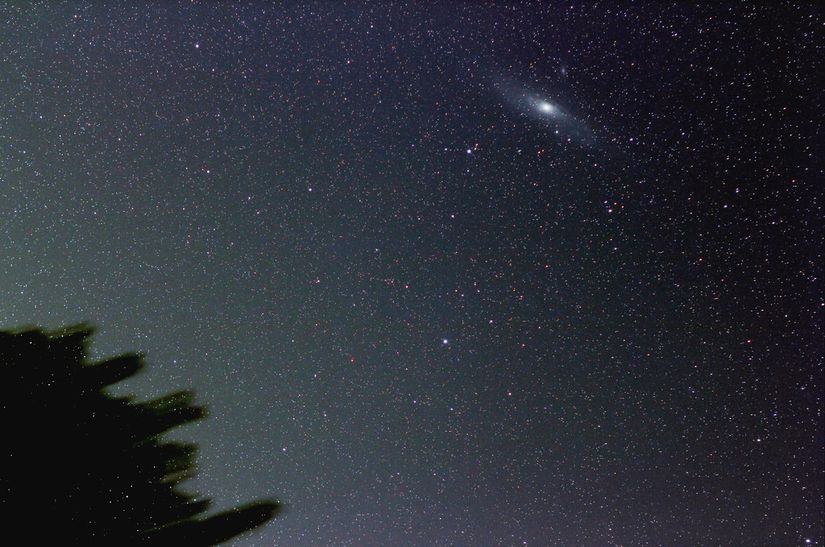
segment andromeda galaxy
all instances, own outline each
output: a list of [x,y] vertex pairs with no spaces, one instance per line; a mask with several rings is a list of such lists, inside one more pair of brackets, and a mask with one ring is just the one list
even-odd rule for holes
[[527,118],[537,124],[544,124],[553,136],[561,140],[570,141],[590,145],[595,144],[595,136],[585,123],[577,118],[565,107],[549,93],[543,93],[529,88],[525,85],[509,78],[502,78],[494,82],[494,88],[510,109],[515,115]]

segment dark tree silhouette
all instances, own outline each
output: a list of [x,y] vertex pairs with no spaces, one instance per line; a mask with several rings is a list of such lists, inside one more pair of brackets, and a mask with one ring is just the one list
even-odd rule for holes
[[23,537],[25,543],[41,544],[38,538],[57,533],[60,543],[72,545],[215,545],[254,528],[274,517],[280,505],[265,500],[210,517],[202,517],[210,503],[178,490],[179,483],[192,476],[195,445],[163,441],[160,436],[170,429],[204,417],[204,408],[193,405],[193,393],[182,391],[144,403],[108,395],[103,388],[136,374],[143,366],[142,355],[126,354],[94,364],[86,361],[86,351],[91,329],[82,325],[55,335],[36,330],[14,333],[0,331],[0,425],[4,439],[0,462],[0,506],[6,539]]

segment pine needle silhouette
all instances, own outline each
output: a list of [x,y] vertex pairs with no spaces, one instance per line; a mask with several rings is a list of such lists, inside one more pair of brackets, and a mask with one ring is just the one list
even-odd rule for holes
[[0,461],[0,510],[3,516],[6,541],[21,536],[38,544],[38,534],[58,532],[61,543],[76,545],[173,545],[204,546],[218,544],[263,524],[279,511],[278,503],[262,501],[206,518],[202,517],[210,502],[179,491],[178,485],[193,474],[196,445],[162,441],[161,435],[174,427],[203,418],[205,409],[194,405],[192,392],[180,391],[146,403],[107,395],[103,388],[136,374],[143,366],[142,355],[126,354],[94,364],[86,362],[86,350],[91,329],[81,325],[56,336],[37,330],[16,333],[0,331],[0,425],[5,440]]

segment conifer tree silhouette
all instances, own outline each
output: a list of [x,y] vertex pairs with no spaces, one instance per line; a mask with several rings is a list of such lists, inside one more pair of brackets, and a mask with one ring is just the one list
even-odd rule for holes
[[141,354],[126,354],[94,364],[86,361],[86,349],[92,329],[81,325],[53,335],[36,329],[16,333],[0,331],[0,425],[4,441],[0,458],[0,506],[6,538],[27,538],[21,543],[44,544],[39,539],[57,532],[60,543],[70,545],[171,545],[204,546],[218,544],[267,522],[279,511],[279,504],[268,501],[258,502],[206,518],[200,516],[209,507],[209,500],[199,500],[177,488],[182,481],[192,476],[196,445],[163,441],[160,436],[167,430],[204,417],[204,408],[193,405],[192,392],[180,391],[146,403],[108,395],[103,388],[132,376],[144,366]]

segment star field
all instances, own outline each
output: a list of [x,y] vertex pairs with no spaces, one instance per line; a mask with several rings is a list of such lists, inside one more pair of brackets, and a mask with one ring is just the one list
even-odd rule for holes
[[192,489],[215,499],[216,509],[270,495],[286,503],[287,512],[237,545],[823,545],[825,442],[823,423],[823,196],[822,96],[823,10],[812,3],[726,3],[722,6],[651,2],[388,3],[46,2],[0,8],[0,325],[57,327],[86,320],[98,327],[92,352],[98,357],[134,350],[147,353],[147,372],[121,390],[147,397],[190,386],[211,415],[180,433],[202,447]]

